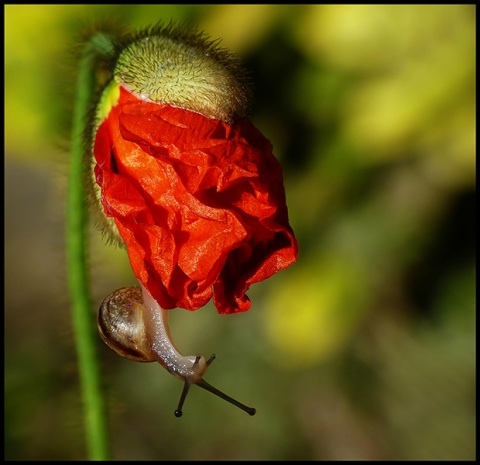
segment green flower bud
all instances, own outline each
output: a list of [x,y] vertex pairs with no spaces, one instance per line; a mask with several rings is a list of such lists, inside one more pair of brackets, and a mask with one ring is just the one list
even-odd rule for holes
[[157,103],[175,106],[199,113],[206,117],[230,123],[247,114],[251,93],[246,75],[237,59],[227,51],[218,47],[218,41],[210,42],[203,34],[171,26],[155,28],[142,32],[135,36],[121,52],[116,63],[114,72],[115,80],[141,99]]

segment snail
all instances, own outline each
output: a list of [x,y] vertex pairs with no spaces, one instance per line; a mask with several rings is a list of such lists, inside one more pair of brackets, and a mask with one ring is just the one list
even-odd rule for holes
[[176,417],[182,417],[182,408],[191,385],[195,384],[234,405],[252,416],[256,413],[255,409],[242,404],[211,385],[203,379],[203,375],[215,358],[213,354],[207,361],[202,355],[184,356],[179,353],[171,338],[168,322],[168,310],[163,310],[152,297],[148,290],[142,287],[126,287],[118,289],[105,298],[100,307],[98,314],[98,328],[103,341],[120,356],[134,361],[147,362],[157,362],[173,375],[184,382],[184,387],[177,408],[174,413]]

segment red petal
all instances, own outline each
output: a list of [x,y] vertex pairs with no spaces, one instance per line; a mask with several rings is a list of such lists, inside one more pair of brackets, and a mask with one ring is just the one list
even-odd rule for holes
[[94,152],[97,163],[96,169],[97,181],[102,189],[102,201],[106,215],[114,218],[119,231],[127,246],[129,257],[134,273],[163,308],[181,307],[190,310],[201,308],[213,297],[219,313],[234,313],[248,310],[250,302],[245,293],[251,284],[265,279],[296,261],[297,243],[288,221],[281,167],[273,156],[270,142],[245,118],[230,125],[183,109],[142,101],[121,87],[120,100],[97,130]]

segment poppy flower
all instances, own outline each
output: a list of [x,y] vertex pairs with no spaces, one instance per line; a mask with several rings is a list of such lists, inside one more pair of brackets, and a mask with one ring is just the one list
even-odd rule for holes
[[[94,173],[104,214],[114,222],[114,227],[125,244],[134,274],[163,309],[178,307],[195,311],[212,299],[219,313],[230,314],[248,310],[251,304],[246,292],[252,284],[262,281],[295,262],[298,251],[297,242],[289,222],[281,167],[272,152],[272,145],[245,116],[244,99],[248,92],[237,86],[231,59],[203,40],[187,41],[175,34],[155,36],[139,36],[119,57],[112,82],[106,87],[98,108],[93,149],[95,162]],[[155,55],[176,46],[177,61]],[[178,82],[179,76],[186,81],[176,90],[167,84]],[[208,82],[213,72],[213,85]]]

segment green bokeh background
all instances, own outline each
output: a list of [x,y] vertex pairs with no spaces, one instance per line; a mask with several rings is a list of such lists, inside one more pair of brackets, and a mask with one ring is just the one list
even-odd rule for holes
[[[5,16],[5,458],[13,460],[73,460],[86,458],[79,385],[67,291],[64,227],[71,100],[75,79],[75,49],[80,33],[107,20],[135,29],[171,19],[194,24],[241,57],[255,82],[255,99],[251,119],[271,141],[283,167],[291,222],[300,243],[298,263],[250,289],[251,311],[235,316],[219,316],[211,304],[197,312],[171,311],[172,334],[182,353],[218,354],[207,376],[209,382],[259,411],[252,418],[201,389],[192,388],[181,419],[173,416],[182,385],[156,364],[134,363],[116,356],[98,339],[114,459],[137,460],[473,460],[475,456],[475,77],[476,7],[467,5],[328,6],[296,5],[6,5]],[[125,252],[105,244],[100,234],[92,228],[90,261],[95,304],[114,289],[135,283]]]

